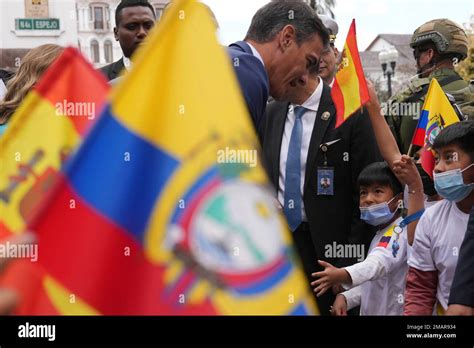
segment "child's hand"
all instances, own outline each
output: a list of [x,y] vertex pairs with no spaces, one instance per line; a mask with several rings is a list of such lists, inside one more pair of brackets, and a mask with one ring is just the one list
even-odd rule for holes
[[337,295],[332,307],[330,311],[333,316],[347,316],[347,303],[346,299],[344,295],[338,294],[340,295]]
[[337,268],[328,263],[324,261],[319,260],[318,263],[323,267],[325,267],[324,271],[313,273],[311,276],[321,278],[311,283],[311,285],[315,287],[314,292],[316,292],[318,297],[324,294],[327,290],[333,286],[350,281],[350,278],[347,272],[343,269]]
[[414,162],[410,157],[406,155],[402,155],[400,159],[393,162],[393,171],[399,180],[407,185],[410,190],[418,190],[423,191],[423,185],[418,171]]

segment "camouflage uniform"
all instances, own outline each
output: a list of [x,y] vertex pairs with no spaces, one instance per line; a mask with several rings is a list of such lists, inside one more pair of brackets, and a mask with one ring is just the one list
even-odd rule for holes
[[[423,78],[417,77],[411,80],[407,87],[392,97],[388,102],[389,106],[387,112],[387,121],[396,139],[402,153],[407,153],[410,145],[415,127],[416,127],[429,84],[433,78],[437,79],[444,91],[448,93],[461,90],[465,93],[469,94],[468,82],[464,80],[451,68],[444,67],[435,70],[427,77]],[[467,57],[468,43],[466,34],[462,28],[452,21],[445,19],[439,19],[430,21],[422,25],[414,32],[410,45],[413,49],[428,42],[434,43],[437,49],[440,54],[456,54],[461,61]],[[472,93],[468,97],[472,97]]]
[[[431,79],[436,78],[441,83],[449,77],[453,78],[458,77],[458,79],[441,86],[444,91],[448,93],[468,87],[468,83],[459,76],[453,69],[446,68],[442,68],[432,72],[427,78],[417,78],[412,80],[407,87],[392,97],[389,101],[389,110],[392,111],[392,106],[395,110],[395,103],[399,104],[406,103],[407,107],[396,110],[388,115],[387,120],[402,153],[407,153],[412,139],[414,130],[417,124],[419,116],[417,110],[421,111],[426,96],[426,92],[418,95],[418,93],[423,91],[423,88],[429,86]],[[409,110],[408,103],[417,103],[417,106],[411,105]]]

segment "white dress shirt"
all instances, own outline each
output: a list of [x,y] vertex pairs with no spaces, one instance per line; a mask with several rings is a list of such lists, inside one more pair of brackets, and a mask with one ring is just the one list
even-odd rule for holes
[[[303,128],[302,132],[301,151],[301,180],[302,216],[303,221],[307,221],[304,206],[303,198],[306,164],[310,142],[323,89],[323,82],[319,76],[319,82],[318,86],[313,93],[301,106],[305,107],[307,110],[302,117],[302,124]],[[291,105],[288,111],[286,119],[280,152],[280,169],[278,193],[278,200],[282,207],[284,205],[284,192],[286,169],[286,165],[290,140],[295,120],[295,116],[294,111],[295,105]]]
[[254,56],[259,59],[264,67],[265,67],[265,65],[263,59],[257,50],[254,46],[247,42],[246,42],[250,47]]
[[124,56],[123,59],[124,66],[127,71],[131,71],[130,70],[132,66],[131,60],[128,58]]

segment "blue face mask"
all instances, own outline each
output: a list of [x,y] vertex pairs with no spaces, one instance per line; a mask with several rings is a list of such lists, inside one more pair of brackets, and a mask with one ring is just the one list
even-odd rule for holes
[[360,207],[361,214],[360,219],[373,226],[378,226],[386,223],[390,221],[394,216],[397,210],[393,212],[390,211],[389,205],[398,195],[394,196],[389,202],[385,202],[373,205],[366,207]]
[[446,199],[450,201],[457,202],[461,201],[465,198],[471,193],[474,188],[474,183],[464,184],[462,173],[469,168],[474,165],[474,163],[462,170],[460,169],[456,169],[448,171],[441,173],[433,173],[434,181],[435,188],[439,195]]

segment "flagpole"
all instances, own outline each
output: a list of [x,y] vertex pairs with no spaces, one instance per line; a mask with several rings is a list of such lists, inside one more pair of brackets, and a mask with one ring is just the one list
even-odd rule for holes
[[410,157],[411,157],[412,147],[413,149],[413,144],[411,143],[409,147],[407,155]]

